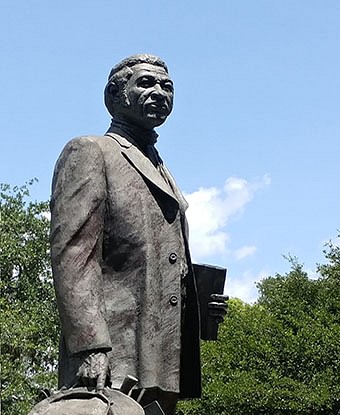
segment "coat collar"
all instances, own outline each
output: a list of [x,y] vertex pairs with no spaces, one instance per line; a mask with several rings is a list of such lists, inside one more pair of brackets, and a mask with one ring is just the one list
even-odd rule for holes
[[140,150],[121,134],[111,132],[107,132],[105,135],[109,136],[115,140],[120,145],[122,153],[132,164],[139,172],[142,175],[169,196],[176,201],[183,211],[187,210],[188,204],[179,189],[170,173],[163,164],[163,169],[165,172],[169,181],[170,185],[167,184],[159,172],[148,158]]

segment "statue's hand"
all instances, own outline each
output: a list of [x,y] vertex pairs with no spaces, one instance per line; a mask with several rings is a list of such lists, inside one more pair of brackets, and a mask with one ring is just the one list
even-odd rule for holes
[[209,315],[215,319],[215,320],[218,324],[222,322],[227,312],[227,308],[228,308],[227,302],[229,298],[227,295],[215,294],[211,294],[211,296],[210,297],[212,301],[208,303],[209,311]]
[[83,360],[78,370],[77,375],[79,382],[83,385],[89,387],[96,387],[96,391],[100,391],[104,389],[107,375],[109,370],[109,361],[106,353],[100,352],[86,352],[83,356]]

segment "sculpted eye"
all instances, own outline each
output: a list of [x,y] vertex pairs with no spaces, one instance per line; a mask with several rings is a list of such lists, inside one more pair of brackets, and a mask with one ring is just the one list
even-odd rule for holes
[[172,83],[166,82],[168,83],[164,83],[163,85],[163,89],[168,92],[173,92],[174,90]]
[[148,88],[154,85],[154,80],[144,77],[146,78],[141,78],[137,83],[138,87],[144,88]]

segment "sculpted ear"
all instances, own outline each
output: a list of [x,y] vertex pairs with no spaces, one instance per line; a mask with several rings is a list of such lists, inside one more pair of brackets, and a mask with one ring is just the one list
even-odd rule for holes
[[119,102],[119,93],[118,95],[119,89],[117,83],[113,81],[109,81],[105,89],[105,96],[110,97],[111,101],[116,103]]
[[116,82],[112,81],[109,81],[106,86],[104,92],[104,99],[106,107],[111,115],[114,116],[115,109],[120,103],[120,99],[119,88]]
[[105,104],[112,116],[113,112],[119,110],[120,107],[127,107],[130,105],[128,97],[126,92],[125,85],[118,85],[118,83],[114,81],[109,81],[105,88],[104,94],[105,100]]

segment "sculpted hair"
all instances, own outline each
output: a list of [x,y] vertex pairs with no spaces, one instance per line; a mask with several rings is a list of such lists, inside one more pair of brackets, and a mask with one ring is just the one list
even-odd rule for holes
[[108,77],[108,81],[105,88],[104,93],[104,99],[106,107],[111,115],[114,116],[114,112],[115,107],[114,100],[116,94],[120,95],[120,98],[122,98],[122,102],[124,102],[125,92],[125,85],[128,80],[131,76],[133,72],[131,68],[136,65],[145,63],[160,67],[164,69],[168,74],[168,68],[164,61],[158,57],[150,54],[137,54],[126,58],[112,68]]

